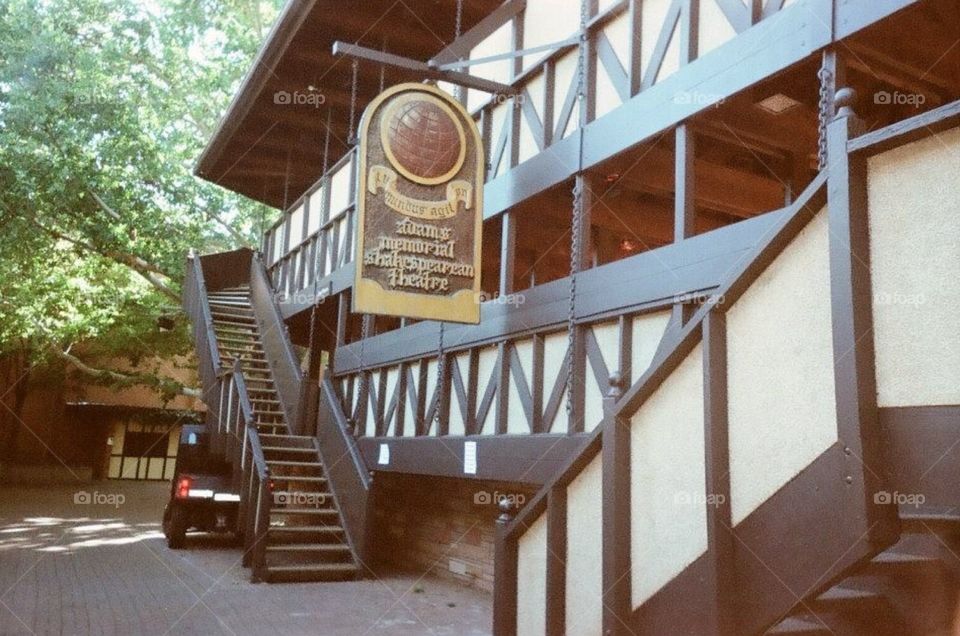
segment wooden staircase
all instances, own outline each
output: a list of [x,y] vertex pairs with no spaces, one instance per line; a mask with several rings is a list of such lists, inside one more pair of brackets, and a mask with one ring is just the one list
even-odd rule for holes
[[911,508],[901,509],[901,535],[896,543],[848,573],[841,579],[814,593],[799,603],[791,613],[765,633],[771,636],[815,636],[832,634],[839,636],[870,634],[874,636],[930,636],[953,634],[954,614],[960,586],[960,511],[927,511]]
[[207,294],[221,363],[230,366],[240,363],[266,463],[269,469],[272,498],[266,535],[266,562],[264,570],[268,581],[298,581],[347,580],[356,578],[359,572],[358,561],[344,531],[339,505],[330,488],[324,467],[314,437],[291,435],[285,415],[264,350],[258,325],[251,305],[249,287],[243,286],[224,289]]

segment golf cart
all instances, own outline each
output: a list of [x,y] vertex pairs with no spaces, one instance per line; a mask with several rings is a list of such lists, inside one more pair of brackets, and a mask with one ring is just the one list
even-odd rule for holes
[[236,530],[240,497],[231,487],[230,465],[210,452],[208,436],[203,425],[190,424],[182,427],[170,497],[163,514],[163,530],[171,549],[183,549],[187,530],[197,530],[203,532],[224,533]]

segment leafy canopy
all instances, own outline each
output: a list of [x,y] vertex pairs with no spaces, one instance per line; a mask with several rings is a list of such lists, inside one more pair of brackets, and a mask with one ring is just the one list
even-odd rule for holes
[[3,0],[0,9],[0,145],[0,356],[26,348],[37,362],[81,344],[80,349],[135,359],[143,355],[173,353],[189,349],[183,320],[171,334],[157,331],[157,317],[176,311],[185,253],[192,247],[204,252],[232,249],[242,243],[253,244],[271,211],[192,176],[192,167],[262,42],[264,27],[278,14],[280,0]]

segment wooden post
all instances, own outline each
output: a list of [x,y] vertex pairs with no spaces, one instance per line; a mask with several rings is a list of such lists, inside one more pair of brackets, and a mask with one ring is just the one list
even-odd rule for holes
[[[569,391],[573,408],[568,423],[568,433],[578,433],[584,430],[583,414],[586,379],[586,344],[582,328],[574,325],[571,351],[572,359]],[[580,191],[581,211],[579,218],[579,227],[572,228],[572,232],[579,232],[579,240],[572,245],[571,264],[574,270],[571,276],[590,267],[589,249],[591,233],[591,210],[593,197],[588,178],[583,172],[576,175],[576,188]]]
[[496,522],[494,565],[493,632],[494,636],[516,636],[517,605],[517,542],[507,537],[507,528],[513,520],[513,505],[508,498],[502,498],[499,504],[501,513]]
[[566,568],[567,546],[567,491],[564,485],[553,486],[549,492],[546,514],[547,527],[546,598],[546,636],[565,636]]
[[[695,162],[696,148],[694,132],[687,124],[681,124],[675,130],[675,199],[674,242],[680,242],[695,235],[696,206],[695,201]],[[692,314],[692,305],[683,302],[674,304],[673,311],[674,319],[680,327],[687,322]]]
[[602,432],[602,469],[603,613],[603,635],[608,636],[619,636],[633,633],[628,623],[632,607],[630,537],[631,528],[630,491],[630,421],[620,417],[612,410],[622,394],[622,375],[615,371],[609,378],[610,387],[604,405],[607,419]]
[[710,633],[720,636],[731,636],[736,633],[736,610],[733,527],[731,513],[727,403],[726,317],[715,308],[703,321],[704,423],[706,462],[706,498],[708,557],[707,585],[712,589],[712,600]]
[[501,296],[506,296],[514,292],[514,283],[516,240],[516,219],[513,212],[508,210],[501,215],[501,250],[500,269],[499,292]]
[[875,493],[887,488],[883,477],[868,467],[883,465],[883,452],[877,412],[869,240],[866,158],[861,155],[849,155],[847,149],[849,140],[863,131],[863,124],[853,111],[857,95],[851,88],[842,88],[836,92],[836,117],[827,127],[828,186],[832,320],[833,330],[834,369],[839,439],[844,446],[844,471],[842,487],[847,493],[851,510],[861,511],[868,520],[874,520],[869,537],[851,536],[850,540],[884,541],[896,527],[898,518],[895,506],[877,506],[874,500]]

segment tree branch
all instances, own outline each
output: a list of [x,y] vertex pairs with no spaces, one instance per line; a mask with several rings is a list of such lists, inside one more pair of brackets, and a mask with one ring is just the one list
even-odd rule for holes
[[188,387],[177,381],[170,378],[143,374],[128,374],[109,369],[101,369],[90,366],[72,354],[55,346],[51,346],[51,351],[58,357],[68,363],[83,374],[99,379],[114,383],[129,385],[143,385],[159,390],[169,386],[177,390],[175,394],[198,399],[202,398],[202,391],[192,387]]
[[165,296],[178,303],[180,302],[180,295],[173,289],[161,277],[168,279],[172,278],[157,266],[138,256],[100,247],[91,243],[72,237],[56,230],[45,226],[34,218],[30,221],[37,227],[50,236],[70,243],[85,250],[102,256],[127,267],[133,270],[142,277]]
[[246,247],[251,249],[255,249],[253,245],[229,223],[224,220],[217,212],[212,211],[208,211],[208,215],[228,232],[237,242],[239,247]]

